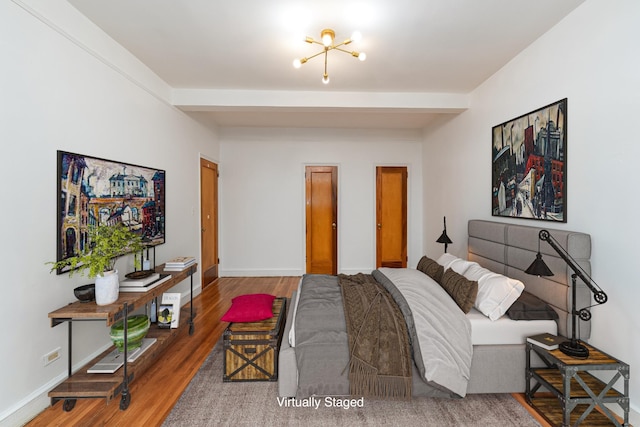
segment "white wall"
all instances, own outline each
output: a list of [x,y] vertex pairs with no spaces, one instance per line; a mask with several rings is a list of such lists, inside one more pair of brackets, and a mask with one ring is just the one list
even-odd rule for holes
[[414,131],[386,131],[310,129],[229,129],[221,131],[220,212],[220,275],[225,276],[286,275],[302,275],[305,271],[305,204],[304,165],[336,165],[338,169],[338,271],[346,273],[371,271],[375,266],[375,166],[408,166],[408,252],[410,265],[415,265],[422,253],[422,200],[421,133]]
[[[167,244],[158,247],[158,262],[177,255],[199,255],[199,153],[219,159],[219,147],[214,134],[163,100],[163,94],[152,93],[160,83],[134,70],[128,75],[125,68],[114,67],[99,55],[105,45],[94,45],[96,34],[83,33],[87,21],[75,15],[66,2],[57,1],[59,16],[37,7],[51,3],[33,2],[35,9],[30,9],[23,2],[0,2],[0,94],[0,114],[1,168],[3,204],[0,210],[0,258],[4,267],[1,282],[3,331],[0,358],[0,424],[15,426],[50,404],[46,394],[56,383],[65,378],[68,357],[66,325],[52,328],[46,314],[74,300],[73,287],[89,282],[88,278],[51,275],[45,262],[56,260],[56,149],[165,169],[167,180]],[[76,366],[110,344],[104,321],[75,324],[73,360]],[[57,347],[61,348],[62,358],[45,367],[41,356]],[[122,275],[132,267],[131,257],[117,262]],[[186,281],[178,288],[185,295],[188,288]],[[194,281],[199,288],[199,274]]]
[[[442,213],[447,213],[453,252],[464,256],[466,251],[466,222],[471,218],[489,219],[533,225],[531,221],[491,218],[491,127],[566,97],[568,101],[567,180],[567,224],[548,224],[552,228],[586,232],[592,235],[592,276],[610,297],[606,304],[593,309],[591,343],[631,365],[631,403],[636,412],[640,406],[640,376],[633,374],[640,363],[640,345],[637,340],[640,327],[640,288],[636,269],[640,234],[637,164],[640,154],[637,125],[640,114],[640,56],[637,49],[640,36],[640,2],[633,0],[588,0],[473,92],[471,109],[442,124],[425,135],[424,163],[425,213],[425,245],[427,252],[438,250],[429,240],[440,231]],[[430,185],[442,179],[443,186]],[[441,203],[428,204],[432,198]]]
[[[13,425],[47,405],[46,392],[66,374],[66,327],[50,328],[47,313],[73,300],[72,288],[87,280],[51,275],[44,263],[55,258],[55,152],[59,149],[167,169],[167,244],[157,249],[160,261],[179,254],[199,255],[198,194],[198,154],[220,161],[220,240],[221,274],[301,274],[304,270],[304,164],[330,164],[339,166],[339,267],[342,272],[369,271],[375,264],[375,165],[407,165],[409,169],[409,264],[414,266],[423,253],[441,253],[443,246],[436,243],[446,214],[454,254],[466,251],[466,221],[471,218],[490,219],[490,127],[568,96],[568,222],[553,227],[589,232],[593,237],[593,276],[609,295],[610,302],[594,310],[592,343],[635,366],[640,362],[640,347],[635,343],[640,317],[635,308],[640,292],[633,269],[639,230],[635,216],[640,203],[635,195],[634,165],[640,150],[635,141],[635,119],[640,111],[640,64],[636,46],[640,36],[640,3],[634,0],[589,0],[475,91],[471,108],[457,117],[445,119],[422,137],[406,131],[227,129],[220,138],[168,104],[171,89],[62,0],[15,0],[0,3],[0,136],[4,203],[0,209],[1,255],[5,267],[2,281],[4,330],[0,366],[0,424]],[[109,343],[104,324],[78,324],[74,360],[80,363]],[[59,346],[63,358],[44,368],[41,356]],[[636,410],[639,405],[640,377],[632,375],[631,399]],[[131,260],[122,260],[121,269]]]

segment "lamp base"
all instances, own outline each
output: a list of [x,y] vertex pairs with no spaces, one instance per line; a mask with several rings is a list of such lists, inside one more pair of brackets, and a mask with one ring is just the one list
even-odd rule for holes
[[569,356],[580,359],[584,359],[588,358],[589,354],[588,348],[581,344],[577,341],[566,341],[559,344],[560,351]]

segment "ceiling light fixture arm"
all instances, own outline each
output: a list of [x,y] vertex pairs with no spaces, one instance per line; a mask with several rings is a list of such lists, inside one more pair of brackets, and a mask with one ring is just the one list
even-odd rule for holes
[[329,48],[326,48],[325,46],[324,55],[324,72],[322,81],[326,84],[329,82],[329,78],[327,69],[328,63],[328,54]]

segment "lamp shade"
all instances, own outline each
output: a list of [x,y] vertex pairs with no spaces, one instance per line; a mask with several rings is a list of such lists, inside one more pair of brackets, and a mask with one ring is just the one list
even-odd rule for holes
[[438,243],[444,243],[449,244],[453,243],[446,233],[446,230],[444,230],[440,236],[436,241]]
[[544,261],[540,252],[538,252],[535,259],[529,267],[525,271],[526,274],[538,276],[553,276],[553,272],[549,268]]

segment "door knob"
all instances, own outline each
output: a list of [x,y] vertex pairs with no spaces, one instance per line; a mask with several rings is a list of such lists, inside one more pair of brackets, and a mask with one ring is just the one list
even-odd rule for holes
[[379,229],[381,229],[381,225],[379,222],[377,225],[378,230]]
[[336,227],[336,223],[334,223],[336,222],[332,223],[332,227],[335,231]]

